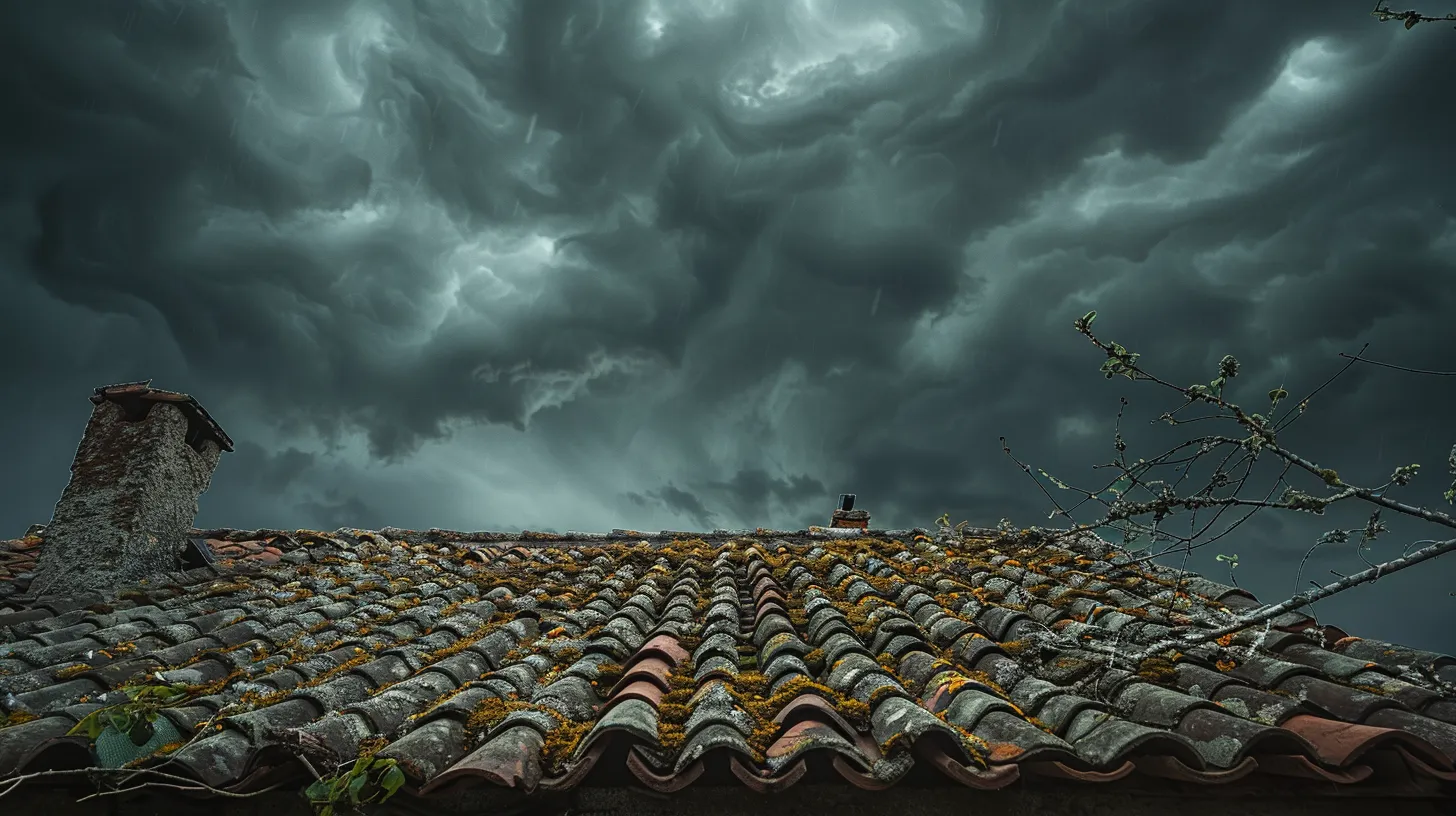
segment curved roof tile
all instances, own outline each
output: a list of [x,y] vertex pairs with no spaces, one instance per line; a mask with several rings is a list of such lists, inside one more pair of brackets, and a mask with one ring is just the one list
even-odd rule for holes
[[381,531],[194,530],[218,562],[108,597],[32,600],[25,595],[37,541],[0,542],[0,776],[87,751],[85,738],[67,735],[79,719],[147,684],[170,683],[182,691],[164,713],[185,740],[138,761],[163,762],[211,786],[239,790],[294,773],[304,783],[307,763],[373,753],[398,762],[419,796],[461,784],[548,791],[578,786],[606,762],[660,792],[680,791],[708,771],[762,793],[790,788],[819,767],[862,789],[892,788],[918,765],[945,784],[992,789],[1057,780],[1101,787],[1140,777],[1227,787],[1273,779],[1338,791],[1418,778],[1456,792],[1456,658],[1355,637],[1297,614],[1199,647],[1130,665],[1111,663],[1098,642],[1134,648],[1258,604],[1247,592],[1150,564],[1133,565],[1103,542],[1034,542],[973,530],[961,541],[938,543],[920,531],[581,534],[416,532],[389,528]]

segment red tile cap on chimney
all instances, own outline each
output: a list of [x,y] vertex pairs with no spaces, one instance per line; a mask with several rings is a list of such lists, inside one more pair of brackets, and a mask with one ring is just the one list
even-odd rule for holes
[[138,418],[145,416],[151,405],[161,401],[174,404],[188,420],[187,436],[189,443],[199,438],[211,437],[222,451],[233,451],[233,443],[230,438],[194,397],[189,395],[150,387],[150,380],[97,387],[89,400],[97,405],[108,401],[117,403],[130,412],[137,412]]

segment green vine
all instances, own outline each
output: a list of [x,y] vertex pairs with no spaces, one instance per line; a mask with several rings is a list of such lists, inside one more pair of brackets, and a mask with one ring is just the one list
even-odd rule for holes
[[185,683],[174,683],[126,687],[122,689],[129,698],[126,702],[101,708],[88,714],[68,731],[68,735],[85,734],[93,743],[109,728],[129,738],[134,745],[143,746],[152,738],[154,731],[153,725],[161,709],[185,699],[189,688]]
[[356,760],[348,770],[315,781],[303,792],[319,816],[334,816],[336,809],[346,802],[355,809],[362,804],[383,802],[392,796],[405,782],[405,777],[396,760],[365,756]]

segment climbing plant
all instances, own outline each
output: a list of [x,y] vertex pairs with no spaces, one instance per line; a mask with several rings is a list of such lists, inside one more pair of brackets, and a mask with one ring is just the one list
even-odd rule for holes
[[351,763],[347,769],[317,780],[306,789],[304,794],[313,806],[317,816],[333,816],[343,804],[355,809],[361,805],[386,801],[405,784],[405,776],[395,759],[364,756]]
[[188,689],[187,684],[176,683],[128,686],[122,689],[129,699],[125,702],[103,707],[89,713],[80,720],[69,730],[68,735],[83,734],[94,742],[100,738],[109,730],[129,738],[134,745],[144,745],[153,738],[155,725],[161,709],[185,699]]

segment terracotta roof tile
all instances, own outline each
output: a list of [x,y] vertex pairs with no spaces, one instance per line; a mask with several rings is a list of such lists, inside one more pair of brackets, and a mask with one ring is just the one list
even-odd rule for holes
[[1456,658],[1353,637],[1301,615],[1127,670],[1082,645],[1112,635],[1132,648],[1258,604],[1244,591],[1154,565],[1131,565],[1100,542],[1034,546],[981,531],[943,548],[921,531],[816,530],[733,534],[472,534],[387,531],[195,531],[217,561],[107,597],[31,600],[25,596],[38,538],[0,543],[0,734],[0,776],[87,749],[66,731],[88,712],[123,699],[126,685],[159,681],[186,685],[186,698],[162,713],[189,745],[168,755],[174,767],[214,787],[243,790],[371,753],[397,760],[418,795],[469,784],[549,792],[624,774],[659,792],[732,781],[764,793],[825,776],[874,791],[914,778],[989,790],[1051,779],[1100,786],[1138,777],[1233,787],[1251,779],[1345,785],[1456,784]]

